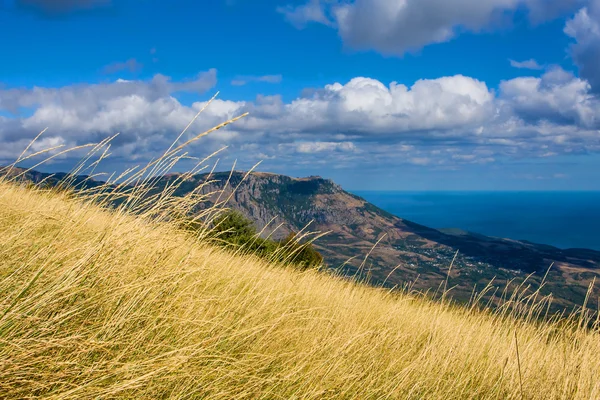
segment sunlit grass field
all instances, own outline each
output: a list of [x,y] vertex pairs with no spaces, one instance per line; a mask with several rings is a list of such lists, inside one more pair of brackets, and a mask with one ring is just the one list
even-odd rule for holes
[[177,228],[177,224],[100,208],[93,200],[0,180],[0,397],[5,398],[215,398],[353,398],[362,399],[391,398],[600,399],[600,335],[580,326],[576,319],[540,324],[502,312],[484,312],[429,301],[418,295],[391,293],[316,271],[300,272],[291,267],[271,264],[249,255],[229,253]]

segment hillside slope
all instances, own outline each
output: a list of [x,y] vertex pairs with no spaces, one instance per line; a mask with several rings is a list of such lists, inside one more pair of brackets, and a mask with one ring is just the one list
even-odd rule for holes
[[[271,226],[283,225],[274,235],[283,236],[290,230],[299,231],[310,223],[309,229],[330,233],[317,241],[316,246],[332,268],[343,265],[347,274],[354,275],[362,264],[362,271],[375,285],[385,283],[389,286],[400,286],[410,283],[416,289],[436,291],[446,281],[450,264],[459,250],[450,274],[451,296],[464,302],[470,298],[474,290],[480,290],[492,281],[502,289],[512,280],[522,281],[529,274],[534,273],[530,280],[534,287],[538,286],[551,265],[544,292],[554,294],[554,310],[570,310],[583,305],[589,286],[595,278],[600,276],[600,252],[582,249],[560,249],[550,246],[515,240],[490,237],[473,233],[455,230],[444,232],[426,227],[395,216],[344,190],[332,181],[318,177],[298,178],[258,172],[245,176],[243,172],[207,174],[197,175],[185,182],[175,194],[184,195],[203,182],[213,182],[204,188],[204,193],[217,192],[221,199],[230,197],[229,206],[242,212],[254,221],[260,230],[272,220]],[[177,176],[170,176],[159,181],[159,187],[163,187]],[[593,289],[592,299],[597,299],[600,294],[600,285]],[[597,308],[595,300],[589,307]],[[364,264],[364,257],[368,254],[368,261]]]
[[364,287],[322,273],[297,271],[265,263],[250,256],[236,256],[205,245],[168,225],[103,210],[67,196],[0,183],[0,396],[7,398],[47,397],[57,399],[126,398],[315,398],[357,398],[450,399],[477,398],[584,399],[600,397],[599,336],[569,323],[536,325],[500,312],[489,314],[433,303],[420,298]]

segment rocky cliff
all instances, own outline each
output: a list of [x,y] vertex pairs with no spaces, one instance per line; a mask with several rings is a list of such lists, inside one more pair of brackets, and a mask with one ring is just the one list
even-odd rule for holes
[[[309,230],[330,233],[316,241],[316,247],[323,255],[331,268],[340,268],[347,274],[361,274],[375,284],[390,286],[401,286],[409,284],[414,288],[435,291],[444,283],[448,275],[450,263],[454,260],[448,284],[455,298],[467,300],[477,288],[481,289],[492,280],[502,289],[511,280],[521,281],[529,274],[533,274],[529,279],[534,289],[540,284],[541,278],[552,264],[544,292],[554,294],[556,308],[569,308],[583,304],[588,287],[592,280],[600,274],[600,252],[581,249],[560,249],[550,246],[502,238],[496,238],[458,230],[441,231],[423,226],[393,215],[344,190],[332,181],[318,177],[297,178],[269,173],[251,173],[244,179],[245,173],[236,172],[196,176],[185,184],[193,187],[204,182],[213,182],[205,187],[204,192],[222,191],[221,199],[231,195],[228,205],[240,211],[255,222],[259,230],[271,222],[270,227],[282,226],[275,232],[274,237],[282,237],[291,230],[298,231],[308,225]],[[270,234],[272,229],[265,229],[266,234]],[[180,195],[187,189],[182,186]]]

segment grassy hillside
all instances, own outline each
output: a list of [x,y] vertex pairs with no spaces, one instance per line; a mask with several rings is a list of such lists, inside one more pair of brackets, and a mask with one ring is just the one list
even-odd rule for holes
[[[528,279],[534,289],[539,286],[542,279],[546,275],[544,293],[553,295],[552,312],[570,312],[584,303],[590,284],[600,277],[600,252],[582,249],[559,249],[551,246],[510,239],[497,238],[459,230],[440,231],[392,215],[361,198],[346,191],[332,181],[318,177],[296,178],[271,173],[234,171],[191,176],[174,191],[174,196],[184,196],[204,183],[203,193],[214,193],[214,197],[229,197],[228,206],[241,212],[267,234],[284,237],[289,230],[298,231],[308,225],[311,230],[329,233],[315,241],[315,245],[332,269],[343,265],[347,275],[355,275],[359,269],[377,286],[386,281],[387,287],[402,286],[409,282],[415,282],[413,287],[422,290],[435,290],[447,280],[449,264],[454,260],[449,285],[454,288],[448,295],[457,300],[468,302],[475,287],[482,288],[493,279],[496,287],[502,288],[512,281],[520,282],[533,273]],[[156,191],[160,190],[177,179],[177,174],[156,180]],[[600,298],[600,286],[592,287],[592,299]],[[367,265],[362,265],[366,253],[370,254]],[[595,302],[589,302],[588,307],[597,309]],[[278,230],[271,232],[276,225]]]
[[224,252],[174,228],[175,224],[161,223],[106,210],[67,195],[0,182],[0,398],[27,398],[37,396],[56,399],[119,398],[282,398],[361,398],[463,399],[468,398],[587,399],[600,398],[600,335],[578,327],[576,319],[538,325],[500,310],[492,314],[430,302],[416,295],[388,293],[313,271],[301,272],[251,257]]

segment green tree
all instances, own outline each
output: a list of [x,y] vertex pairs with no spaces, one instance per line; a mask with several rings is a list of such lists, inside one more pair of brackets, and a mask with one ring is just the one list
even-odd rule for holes
[[[213,220],[213,226],[210,236],[218,239],[216,243],[227,247],[242,248],[248,252],[267,259],[271,261],[288,262],[304,269],[319,267],[323,262],[323,257],[313,247],[311,243],[301,243],[297,240],[295,232],[291,232],[285,239],[278,241],[259,237],[252,221],[236,210],[229,210],[221,214]],[[185,228],[191,230],[201,229],[201,222],[194,223],[187,222]]]
[[252,238],[256,235],[256,230],[253,225],[252,221],[243,216],[239,211],[230,210],[220,215],[213,221],[214,225],[214,229],[213,231],[218,238],[227,242],[238,244],[242,244]]
[[307,242],[301,243],[298,241],[296,233],[292,231],[282,242],[282,245],[287,249],[286,253],[290,254],[290,261],[305,269],[320,267],[323,263],[323,256],[313,247],[312,243]]

